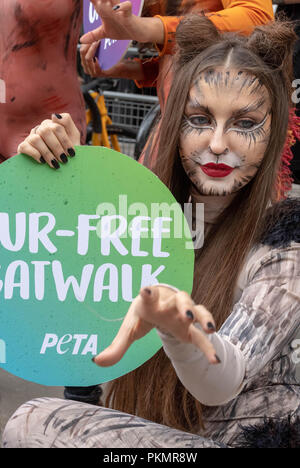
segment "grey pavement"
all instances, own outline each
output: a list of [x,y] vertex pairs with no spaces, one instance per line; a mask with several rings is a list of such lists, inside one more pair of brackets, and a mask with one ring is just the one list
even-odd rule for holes
[[33,398],[41,397],[45,396],[63,398],[63,387],[48,387],[32,383],[19,378],[12,375],[0,368],[0,447],[1,445],[1,437],[6,423],[10,417],[20,405]]

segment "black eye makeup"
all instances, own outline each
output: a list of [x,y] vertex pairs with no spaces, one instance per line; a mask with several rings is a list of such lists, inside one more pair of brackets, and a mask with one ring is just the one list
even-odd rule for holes
[[203,115],[193,115],[191,116],[186,118],[190,124],[191,125],[195,127],[206,125],[211,125],[211,118],[208,117]]
[[240,119],[236,121],[234,127],[231,127],[227,130],[228,132],[233,131],[244,138],[249,141],[249,146],[252,142],[256,143],[258,139],[266,137],[266,132],[264,126],[267,120],[269,113],[266,114],[262,121],[258,122],[252,120],[248,118]]
[[[226,131],[226,133],[233,131],[238,135],[243,137],[249,141],[249,146],[252,142],[256,143],[258,139],[266,137],[266,132],[264,126],[269,115],[268,111],[262,121],[258,122],[250,118],[240,118],[233,123]],[[181,127],[181,132],[186,135],[196,131],[200,135],[207,129],[213,130],[215,123],[212,117],[207,115],[199,114],[193,114],[195,115],[184,116]]]
[[257,123],[253,121],[248,119],[244,119],[237,122],[237,123],[240,128],[245,130],[249,130],[253,129],[253,128],[256,124]]
[[187,134],[195,131],[200,134],[207,129],[212,129],[213,125],[212,118],[208,116],[202,115],[194,115],[188,116],[184,115],[181,127],[181,131],[183,134]]

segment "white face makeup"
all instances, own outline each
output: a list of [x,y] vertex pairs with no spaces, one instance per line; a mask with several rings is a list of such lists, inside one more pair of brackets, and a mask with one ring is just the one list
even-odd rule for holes
[[270,106],[270,100],[266,89],[255,76],[236,70],[219,69],[217,70],[204,72],[197,77],[190,91],[181,128],[180,141],[180,155],[184,169],[192,182],[199,192],[204,195],[225,195],[236,192],[249,182],[255,175],[262,160],[268,143],[271,123]]

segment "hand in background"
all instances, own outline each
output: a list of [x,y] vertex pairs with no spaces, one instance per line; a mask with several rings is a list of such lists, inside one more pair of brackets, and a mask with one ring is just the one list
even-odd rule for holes
[[98,28],[82,36],[80,40],[81,44],[91,44],[105,38],[120,40],[134,40],[143,43],[151,42],[160,44],[164,44],[164,27],[162,22],[159,18],[143,17],[139,17],[132,14],[132,5],[130,1],[120,3],[116,0],[91,0],[102,21],[102,25]]
[[143,80],[144,76],[142,66],[140,62],[138,61],[127,59],[123,60],[118,63],[113,67],[108,70],[102,70],[99,64],[99,62],[95,55],[96,52],[101,41],[98,41],[91,44],[82,44],[80,47],[80,51],[81,61],[84,72],[92,77],[109,78],[123,78],[135,80]]

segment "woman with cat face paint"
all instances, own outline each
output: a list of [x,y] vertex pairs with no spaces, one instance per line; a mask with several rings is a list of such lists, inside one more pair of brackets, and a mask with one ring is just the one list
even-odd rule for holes
[[[178,45],[174,78],[162,122],[159,155],[154,171],[172,192],[179,203],[205,203],[205,237],[203,249],[195,249],[194,285],[191,296],[170,286],[158,285],[143,289],[133,302],[113,343],[94,359],[95,365],[110,366],[118,362],[132,344],[155,327],[164,346],[154,357],[137,369],[111,383],[105,409],[54,399],[37,399],[22,405],[8,422],[3,437],[3,447],[153,447],[208,448],[248,446],[262,446],[266,438],[269,446],[294,446],[299,434],[299,383],[295,377],[296,362],[292,359],[291,346],[300,324],[300,238],[299,234],[300,202],[294,198],[275,203],[278,181],[283,173],[281,156],[288,124],[291,92],[291,53],[295,35],[290,25],[280,22],[257,28],[249,38],[231,34],[221,34],[206,17],[192,16],[182,21],[177,31]],[[55,157],[59,150],[49,136],[54,116],[23,142],[19,149],[38,160],[43,154],[44,144]],[[60,124],[62,133],[69,134],[74,125],[69,115],[63,115]],[[74,135],[73,144],[78,144],[78,136]]]
[[[109,76],[133,79],[139,88],[149,87],[156,87],[161,113],[163,114],[171,85],[173,69],[172,65],[175,48],[175,32],[182,17],[191,12],[205,14],[220,31],[235,32],[248,36],[256,26],[263,25],[273,20],[274,18],[271,0],[247,0],[243,1],[235,0],[145,0],[142,17],[137,17],[132,14],[130,0],[120,3],[116,0],[91,0],[103,20],[102,26],[96,30],[85,35],[81,39],[81,58],[85,72],[93,76]],[[103,72],[94,56],[99,42],[103,37],[109,37],[113,39],[130,39],[143,44],[147,43],[154,44],[157,51],[157,57],[149,59],[130,61],[123,60],[110,70]],[[158,150],[160,130],[160,118],[159,115],[140,157],[141,162],[153,167],[158,154]]]

